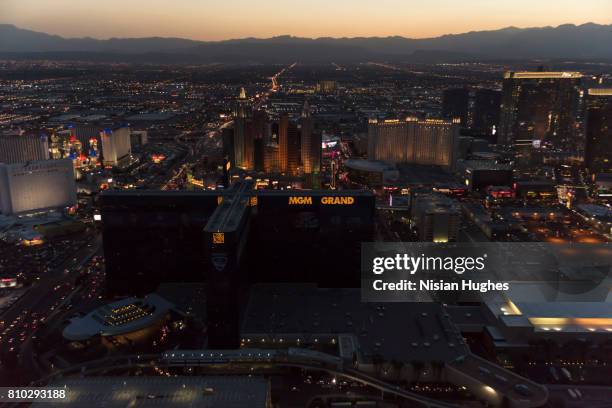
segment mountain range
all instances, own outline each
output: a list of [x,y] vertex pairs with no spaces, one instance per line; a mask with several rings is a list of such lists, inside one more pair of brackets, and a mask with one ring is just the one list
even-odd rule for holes
[[0,58],[19,58],[70,59],[139,62],[209,63],[216,62],[244,62],[283,63],[295,61],[306,62],[360,62],[373,60],[419,62],[448,62],[501,59],[583,59],[612,60],[612,25],[588,23],[580,25],[567,24],[556,27],[526,28],[511,27],[488,31],[476,31],[460,34],[451,34],[433,38],[414,39],[397,36],[389,37],[369,37],[339,38],[323,37],[314,39],[289,36],[281,36],[265,39],[249,38],[219,41],[201,41],[178,38],[149,37],[145,38],[113,38],[104,40],[91,38],[67,38],[24,29],[8,24],[0,24]]

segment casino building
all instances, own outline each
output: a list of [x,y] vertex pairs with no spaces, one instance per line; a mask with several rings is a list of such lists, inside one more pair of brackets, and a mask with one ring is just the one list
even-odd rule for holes
[[396,163],[408,163],[441,166],[447,168],[453,168],[456,160],[456,152],[458,151],[459,131],[458,125],[450,121],[429,119],[423,121],[408,117],[404,122],[397,119],[380,121],[371,118],[368,125],[368,159],[373,160],[381,160]]
[[[246,271],[246,279],[250,282],[314,282],[326,287],[357,287],[360,279],[352,273],[359,269],[359,243],[373,240],[375,197],[370,191],[290,190],[254,190],[251,184],[239,182],[221,193],[213,191],[104,191],[100,197],[103,234],[107,273],[107,290],[110,296],[141,295],[152,292],[162,282],[187,282],[208,281],[207,277],[219,265],[213,254],[220,251],[228,253],[227,257],[239,264],[247,259],[249,265],[259,265]],[[320,254],[313,258],[312,253]]]
[[170,281],[191,282],[204,280],[205,267],[203,230],[212,214],[217,208],[218,194],[208,192],[154,191],[135,190],[129,191],[115,190],[104,192],[100,197],[103,226],[103,241],[106,264],[107,283],[106,288],[109,295],[143,295],[155,291],[159,283]]
[[22,163],[6,164],[0,163],[0,213],[8,215],[29,213],[51,209],[63,209],[76,205],[76,189],[72,164],[68,158],[59,160],[44,160]]
[[256,268],[250,272],[251,282],[315,282],[324,287],[359,287],[359,277],[354,271],[359,271],[360,251],[361,242],[367,242],[373,240],[374,226],[375,196],[369,191],[356,190],[352,191],[308,190],[296,191],[263,190],[255,194],[257,205],[253,207],[253,213],[249,245],[249,255],[254,264],[265,265],[265,268]]
[[238,182],[225,192],[147,191],[104,191],[100,197],[107,280],[106,289],[109,296],[141,295],[155,291],[159,284],[167,282],[207,282],[207,312],[209,347],[237,347],[244,300],[250,284],[262,282],[310,282],[322,287],[360,287],[360,244],[373,240],[374,228],[375,196],[370,191],[290,190],[254,190],[251,182]]
[[150,294],[141,299],[135,298],[128,298],[99,307],[83,317],[73,318],[63,331],[63,337],[69,342],[88,343],[95,339],[105,341],[111,338],[120,336],[134,340],[147,336],[148,332],[163,322],[174,305],[155,294]]

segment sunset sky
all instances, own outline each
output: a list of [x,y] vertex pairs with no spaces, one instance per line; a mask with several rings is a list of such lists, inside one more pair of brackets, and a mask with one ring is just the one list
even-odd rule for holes
[[338,37],[402,35],[406,37],[419,38],[478,30],[496,29],[509,26],[526,27],[592,22],[604,24],[612,24],[612,0],[419,0],[214,0],[0,0],[0,23],[14,24],[20,27],[68,37],[90,36],[97,38],[158,36],[213,40],[249,37],[268,37],[285,34],[307,37],[333,36]]

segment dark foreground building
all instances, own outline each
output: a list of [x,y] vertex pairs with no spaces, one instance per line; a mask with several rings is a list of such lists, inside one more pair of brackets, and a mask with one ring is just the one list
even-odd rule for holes
[[[312,282],[324,287],[359,287],[360,243],[373,240],[375,201],[373,194],[367,191],[337,191],[321,190],[287,191],[253,191],[250,185],[237,183],[223,193],[215,192],[138,191],[106,191],[101,194],[101,206],[107,275],[107,291],[109,296],[145,294],[155,290],[161,282],[207,282],[207,275],[214,269],[215,263],[210,251],[213,230],[227,233],[228,240],[240,241],[241,268],[245,269],[244,280],[248,282]],[[239,196],[248,204],[247,216],[237,225],[230,225],[229,220],[219,223],[221,213],[235,217],[235,208],[230,213],[227,206],[221,205]]]
[[372,193],[367,191],[302,190],[304,191],[265,191],[257,192],[252,223],[251,239],[249,243],[250,276],[252,282],[314,282],[323,287],[358,287],[360,283],[359,277],[360,263],[360,243],[373,240],[375,199]]
[[208,346],[212,348],[231,348],[239,346],[239,330],[250,284],[262,282],[310,282],[322,287],[360,287],[360,245],[373,239],[375,199],[370,191],[333,191],[325,190],[281,191],[255,191],[251,184],[241,182],[224,192],[108,191],[101,194],[101,203],[108,296],[140,295],[155,291],[159,284],[167,282],[206,282],[206,291]]
[[237,348],[239,344],[239,325],[242,320],[241,314],[248,295],[248,269],[243,267],[243,259],[246,245],[248,240],[249,224],[251,212],[251,201],[249,195],[244,193],[249,191],[251,186],[247,184],[241,184],[235,194],[225,196],[205,227],[203,233],[205,237],[205,250],[202,255],[207,265],[206,304],[208,343],[208,348]]
[[110,296],[125,295],[143,295],[156,290],[159,283],[168,281],[183,282],[203,281],[205,274],[205,265],[203,253],[205,245],[203,231],[209,219],[217,208],[218,194],[206,192],[150,191],[139,191],[106,191],[100,195],[100,203],[103,225],[103,241],[107,281],[107,292]]

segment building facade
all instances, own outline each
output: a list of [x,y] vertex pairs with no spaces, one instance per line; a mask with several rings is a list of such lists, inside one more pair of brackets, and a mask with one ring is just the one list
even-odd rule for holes
[[411,206],[411,221],[413,226],[417,229],[419,241],[428,242],[436,242],[440,243],[457,241],[458,234],[460,228],[461,212],[457,202],[441,194],[426,194],[413,196]]
[[[251,109],[244,88],[242,88],[234,109],[234,154],[236,167],[243,168],[248,168],[252,159],[252,134],[247,141],[248,125],[248,119],[251,115]],[[247,149],[247,142],[249,146]]]
[[422,121],[408,118],[406,121],[392,120],[379,121],[374,119],[369,121],[368,134],[368,159],[373,160],[382,160],[394,163],[409,163],[427,165],[434,165],[452,168],[456,159],[456,153],[458,148],[459,132],[458,126],[449,121],[430,119]]
[[524,146],[530,146],[546,142],[558,148],[570,151],[574,151],[578,148],[575,136],[576,130],[576,115],[579,98],[579,87],[581,82],[582,74],[578,72],[506,72],[503,81],[499,143],[507,145]]
[[442,117],[448,120],[458,123],[463,127],[467,127],[469,122],[469,90],[465,88],[460,88],[456,89],[448,89],[443,92],[442,109]]
[[473,117],[472,118],[472,127],[482,134],[495,136],[498,132],[500,116],[501,92],[499,91],[488,89],[478,89],[475,93]]
[[317,174],[320,172],[321,156],[321,139],[319,134],[314,132],[313,120],[309,104],[307,101],[304,105],[300,122],[301,164],[305,174]]
[[0,164],[0,211],[6,215],[19,214],[49,209],[70,207],[76,205],[76,189],[72,161],[68,159],[36,161],[26,163]]
[[103,153],[103,164],[106,166],[117,166],[129,159],[131,152],[131,143],[130,138],[131,133],[129,127],[120,127],[113,129],[105,129],[100,132],[100,136]]
[[0,134],[0,163],[4,163],[11,164],[16,163],[49,159],[49,148],[48,139],[46,135],[26,134]]
[[586,101],[586,129],[585,152],[585,167],[590,171],[595,173],[606,172],[612,172],[612,88],[605,89],[589,89]]

